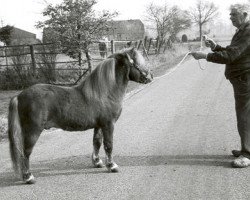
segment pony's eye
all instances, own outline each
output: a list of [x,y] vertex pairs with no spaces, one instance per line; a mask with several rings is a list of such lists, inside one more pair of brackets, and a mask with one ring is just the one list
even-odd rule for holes
[[130,63],[133,64],[134,63],[133,59],[129,59]]

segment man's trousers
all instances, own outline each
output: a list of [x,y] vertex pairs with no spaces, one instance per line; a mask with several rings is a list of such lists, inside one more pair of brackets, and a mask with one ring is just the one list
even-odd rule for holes
[[237,121],[237,126],[241,141],[241,147],[242,155],[250,159],[250,73],[246,73],[238,77],[230,79],[231,84],[233,85],[235,101],[235,106]]

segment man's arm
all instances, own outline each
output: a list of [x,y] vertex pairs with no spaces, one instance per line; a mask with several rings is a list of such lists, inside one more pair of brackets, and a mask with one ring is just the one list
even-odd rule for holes
[[214,51],[213,53],[208,53],[206,58],[207,60],[208,61],[221,64],[228,64],[232,63],[240,57],[246,50],[250,45],[250,30],[245,30],[245,31],[239,39],[232,44],[228,46],[225,48],[219,46],[215,48],[218,51]]
[[213,48],[210,49],[214,52],[216,52],[226,50],[226,48],[221,46],[220,45],[216,44],[215,48],[211,49]]
[[196,59],[206,59],[207,61],[222,64],[230,64],[237,60],[238,59],[246,52],[247,48],[249,48],[250,44],[250,28],[249,28],[243,32],[240,38],[237,39],[237,41],[233,41],[232,44],[224,48],[218,45],[217,44],[213,50],[213,53],[209,53],[207,54],[203,52],[197,51],[189,53]]

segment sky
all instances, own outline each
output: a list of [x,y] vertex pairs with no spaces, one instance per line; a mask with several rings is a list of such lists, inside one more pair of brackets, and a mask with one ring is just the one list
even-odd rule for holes
[[[36,22],[44,19],[41,13],[48,3],[57,4],[62,2],[62,0],[0,0],[0,25],[11,25],[24,30],[37,34],[37,38],[41,38],[41,33],[42,31],[35,28]],[[187,9],[195,5],[196,1],[197,0],[135,0],[97,0],[97,3],[94,8],[98,11],[105,10],[114,11],[118,11],[119,15],[116,19],[122,20],[133,19],[145,19],[145,14],[146,6],[153,2],[158,5],[162,5],[165,1],[169,6],[177,5],[182,9]],[[207,1],[212,2],[219,7],[219,12],[220,14],[219,19],[226,23],[229,23],[229,6],[234,3],[245,3],[249,0],[209,0]]]

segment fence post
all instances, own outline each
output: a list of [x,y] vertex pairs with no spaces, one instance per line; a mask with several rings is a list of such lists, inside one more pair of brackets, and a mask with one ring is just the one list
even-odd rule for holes
[[150,47],[152,42],[152,38],[150,38],[148,47],[147,52],[149,54]]
[[138,45],[137,48],[138,49],[139,49],[142,43],[142,40],[140,40]]
[[36,74],[36,63],[34,49],[33,45],[30,45],[30,51],[32,63],[32,67],[33,75],[34,77]]
[[81,68],[82,60],[82,54],[81,49],[78,55],[78,57],[79,61],[78,59],[79,65]]
[[144,38],[144,47],[146,47],[147,43],[147,39],[148,39],[146,35]]
[[146,54],[146,56],[149,61],[149,58],[145,47],[143,43],[142,42],[142,46],[143,50],[145,56]]
[[160,50],[162,46],[165,42],[165,40],[161,41],[163,40],[159,40],[159,45],[157,46],[159,46],[158,50],[158,54],[160,54]]
[[114,54],[114,49],[115,51],[114,44],[114,40],[111,40],[111,54]]
[[165,43],[163,51],[164,54],[165,52],[167,47],[167,43]]
[[137,48],[138,41],[135,41],[135,45],[134,43],[135,48]]
[[159,35],[156,39],[155,50],[155,54],[159,53],[158,52],[159,39]]
[[92,66],[91,59],[88,49],[85,49],[85,54],[87,61],[89,69],[90,74],[92,71]]
[[4,53],[6,61],[6,66],[8,69],[8,60],[6,48],[4,48]]

